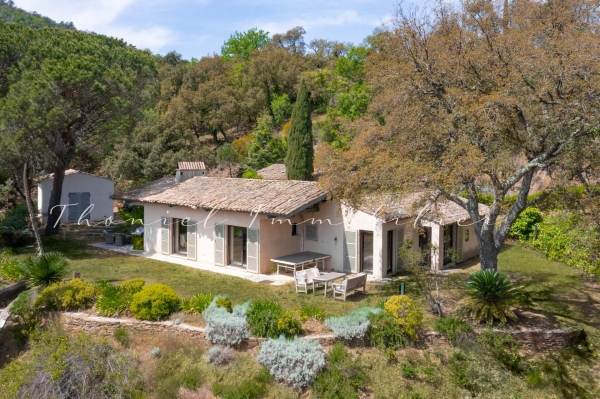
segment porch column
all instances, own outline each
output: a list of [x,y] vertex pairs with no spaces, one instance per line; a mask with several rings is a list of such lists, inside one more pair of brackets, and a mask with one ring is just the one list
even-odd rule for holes
[[443,270],[443,261],[444,241],[443,226],[431,223],[431,241],[432,245],[431,262],[431,270]]
[[381,219],[377,219],[374,229],[373,250],[373,277],[376,279],[382,279],[385,274],[385,266],[383,260],[383,242],[384,238],[383,229],[383,223]]

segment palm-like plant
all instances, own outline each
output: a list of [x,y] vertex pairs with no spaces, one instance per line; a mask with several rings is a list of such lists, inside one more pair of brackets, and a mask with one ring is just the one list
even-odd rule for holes
[[68,261],[62,254],[55,252],[49,252],[36,257],[30,256],[25,259],[21,262],[20,267],[26,281],[33,287],[46,287],[54,283],[59,282],[65,278],[68,272]]
[[498,271],[492,270],[485,270],[472,273],[469,278],[466,284],[468,298],[464,306],[466,313],[479,323],[485,321],[490,325],[497,320],[504,325],[508,319],[517,320],[516,316],[510,308],[517,300],[518,287],[514,286],[508,275],[501,275]]

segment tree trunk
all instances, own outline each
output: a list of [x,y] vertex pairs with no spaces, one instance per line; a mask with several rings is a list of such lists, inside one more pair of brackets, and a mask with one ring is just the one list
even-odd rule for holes
[[30,192],[29,168],[27,162],[25,162],[23,168],[23,173],[22,177],[23,183],[23,188],[26,203],[28,210],[31,228],[33,232],[36,241],[37,249],[37,253],[40,257],[43,253],[43,249],[40,235],[38,230],[37,225],[34,214],[33,209]]
[[484,239],[479,241],[480,247],[480,258],[481,270],[487,270],[489,269],[493,270],[497,270],[498,260],[498,251],[495,246],[494,240],[488,241]]
[[60,217],[63,210],[59,207],[54,208],[54,207],[61,204],[61,198],[66,166],[63,162],[57,161],[54,168],[54,173],[52,189],[49,202],[47,224],[45,230],[45,234],[49,236],[51,235],[58,234],[60,230]]

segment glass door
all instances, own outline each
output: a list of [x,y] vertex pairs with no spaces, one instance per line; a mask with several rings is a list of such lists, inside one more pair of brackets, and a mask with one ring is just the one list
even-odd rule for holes
[[248,263],[246,261],[247,257],[247,229],[243,227],[229,226],[229,246],[230,252],[229,254],[230,264],[238,266],[244,266]]
[[361,241],[361,271],[368,272],[372,272],[373,268],[373,232],[369,231],[361,231],[360,235]]
[[173,219],[172,232],[173,252],[179,254],[183,255],[187,255],[187,226],[185,220],[179,219]]
[[454,249],[453,245],[454,239],[454,225],[447,225],[443,227],[444,241],[444,266],[453,262],[454,254]]

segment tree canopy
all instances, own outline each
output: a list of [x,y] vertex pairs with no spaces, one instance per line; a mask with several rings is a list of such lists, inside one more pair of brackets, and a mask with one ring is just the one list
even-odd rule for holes
[[[367,193],[422,191],[435,200],[451,200],[469,212],[479,244],[482,268],[496,268],[498,254],[513,222],[526,207],[532,205],[527,199],[534,174],[539,171],[549,173],[557,187],[569,184],[575,178],[586,180],[597,174],[597,156],[599,152],[600,62],[599,13],[595,3],[582,0],[546,1],[521,0],[501,3],[485,0],[463,2],[458,8],[443,3],[426,12],[408,12],[399,7],[389,30],[378,37],[378,50],[369,57],[366,75],[375,95],[369,109],[369,115],[354,124],[355,133],[346,150],[323,146],[318,158],[318,168],[325,176],[320,182],[337,197],[358,203]],[[480,218],[478,194],[482,190],[493,196],[488,215]],[[504,214],[504,197],[517,191],[517,199]],[[458,195],[462,189],[468,192],[468,200],[462,200]]]
[[236,56],[248,61],[252,52],[262,48],[270,41],[269,32],[253,28],[245,32],[236,32],[227,40],[226,40],[221,49],[221,56],[226,59],[232,58]]
[[288,141],[288,149],[285,161],[287,178],[291,180],[312,180],[314,156],[312,127],[311,112],[308,92],[305,83],[303,81],[298,92],[297,100],[293,110],[290,131]]

